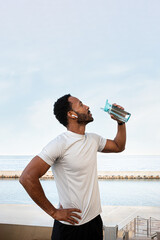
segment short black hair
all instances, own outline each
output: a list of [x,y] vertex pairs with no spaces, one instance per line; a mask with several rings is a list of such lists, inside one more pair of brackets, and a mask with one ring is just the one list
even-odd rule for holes
[[69,103],[68,99],[71,95],[69,94],[67,94],[63,96],[58,99],[54,104],[54,108],[53,110],[54,114],[58,121],[66,127],[67,127],[68,123],[67,114],[68,111],[72,110],[72,106],[70,102]]

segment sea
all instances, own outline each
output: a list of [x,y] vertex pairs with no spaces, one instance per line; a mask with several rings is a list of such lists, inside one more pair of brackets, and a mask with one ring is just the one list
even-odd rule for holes
[[[102,205],[109,205],[132,206],[160,206],[160,179],[108,179],[106,180],[99,180],[99,185],[101,200]],[[97,160],[97,165],[98,171],[160,171],[160,155],[132,155],[112,154],[106,154],[98,153]],[[0,179],[0,204],[33,204],[33,201],[28,195],[17,179]],[[23,170],[33,157],[33,156],[26,155],[22,156],[18,155],[17,156],[13,155],[0,155],[0,171],[10,170],[14,171],[19,170]],[[41,180],[41,183],[48,199],[55,205],[57,205],[59,201],[55,181],[52,179],[48,179],[46,180]]]

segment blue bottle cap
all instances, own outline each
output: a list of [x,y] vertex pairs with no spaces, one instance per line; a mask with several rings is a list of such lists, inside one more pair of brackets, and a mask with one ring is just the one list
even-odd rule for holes
[[108,112],[112,105],[110,104],[109,103],[107,98],[106,103],[104,108],[100,108],[102,109],[106,112]]

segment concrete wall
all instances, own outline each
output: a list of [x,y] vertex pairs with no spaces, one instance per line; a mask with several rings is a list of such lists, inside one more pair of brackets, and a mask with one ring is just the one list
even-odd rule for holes
[[51,238],[52,231],[52,227],[46,227],[34,226],[30,226],[11,224],[0,224],[0,239],[3,240],[50,240]]

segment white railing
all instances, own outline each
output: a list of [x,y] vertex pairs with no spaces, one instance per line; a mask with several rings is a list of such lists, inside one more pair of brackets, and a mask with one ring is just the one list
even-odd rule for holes
[[[131,221],[124,227],[118,231],[118,227],[117,225],[114,227],[104,227],[105,236],[104,240],[118,240],[116,239],[130,240],[134,239],[135,240],[149,240],[153,239],[156,240],[160,240],[160,220],[150,217],[149,219],[146,219],[139,216],[138,216]],[[118,235],[121,235],[120,239],[119,237],[118,239]]]

